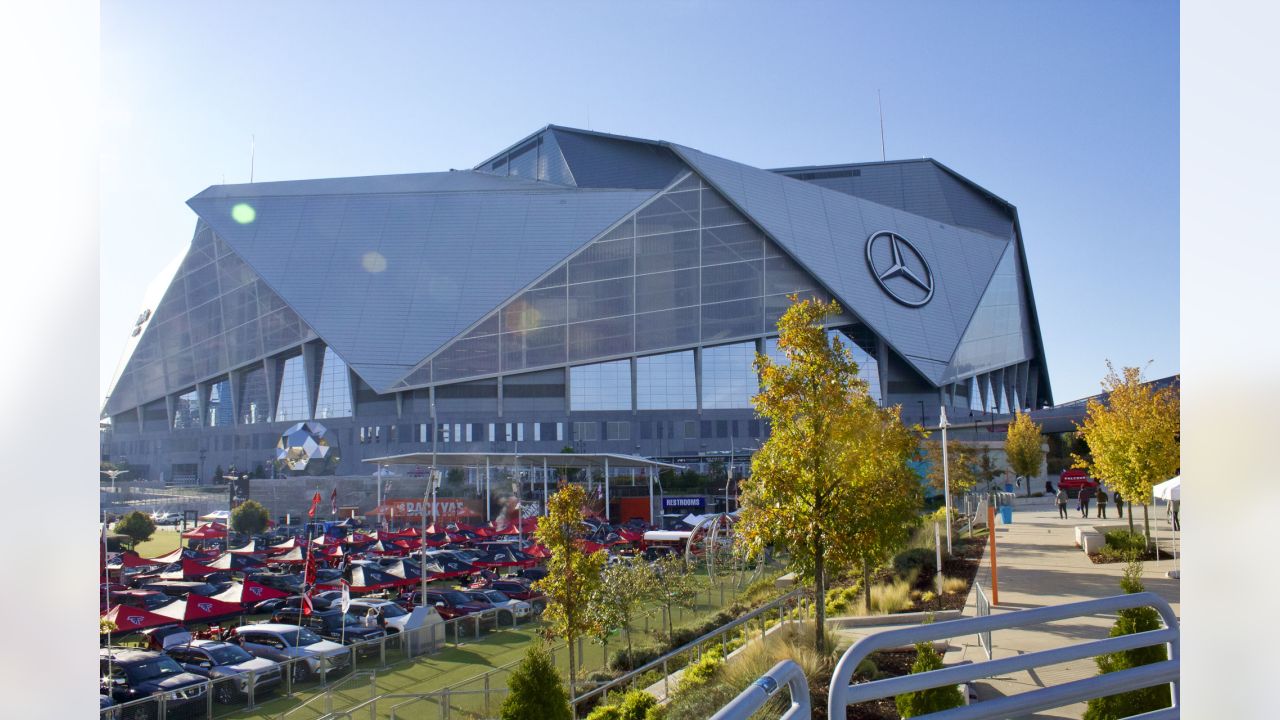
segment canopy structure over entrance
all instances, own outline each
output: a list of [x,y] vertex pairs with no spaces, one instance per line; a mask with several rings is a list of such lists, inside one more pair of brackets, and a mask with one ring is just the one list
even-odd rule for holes
[[545,514],[546,504],[550,489],[550,475],[552,470],[603,470],[602,490],[605,510],[605,519],[609,520],[610,485],[609,476],[616,470],[646,470],[651,509],[653,504],[653,475],[662,469],[683,470],[683,466],[638,456],[610,453],[510,453],[422,452],[371,458],[367,458],[363,462],[376,464],[379,469],[397,465],[426,467],[436,471],[442,468],[465,467],[484,468],[485,498],[487,508],[489,503],[491,468],[519,468],[542,472],[542,501],[541,512]]

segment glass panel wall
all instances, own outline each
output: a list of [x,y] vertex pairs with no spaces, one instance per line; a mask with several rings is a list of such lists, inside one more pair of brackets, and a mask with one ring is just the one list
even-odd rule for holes
[[232,399],[229,380],[223,379],[211,385],[209,389],[210,393],[207,406],[206,427],[227,427],[232,425],[234,416],[233,412]]
[[240,415],[240,424],[247,424],[264,423],[270,421],[270,407],[265,370],[261,367],[255,367],[243,373],[241,380]]
[[641,410],[662,409],[693,409],[697,407],[694,353],[689,351],[636,358],[637,408]]
[[753,366],[755,355],[755,342],[747,342],[729,345],[704,348],[702,355],[702,375],[703,409],[714,409],[751,408],[751,399],[758,391],[758,378]]
[[321,377],[317,397],[316,418],[320,419],[352,416],[351,392],[347,365],[332,349],[326,346],[322,362]]
[[179,396],[175,401],[173,422],[174,429],[189,429],[201,427],[197,395],[194,389]]
[[579,366],[570,368],[570,409],[574,411],[581,410],[630,410],[632,406],[631,399],[631,372],[629,359],[610,362]]
[[276,421],[298,421],[308,419],[310,411],[303,359],[299,354],[284,361],[279,384],[279,396],[275,416]]

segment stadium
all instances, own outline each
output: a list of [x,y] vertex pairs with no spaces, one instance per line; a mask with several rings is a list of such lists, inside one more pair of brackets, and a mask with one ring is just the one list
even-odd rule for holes
[[933,159],[760,169],[680,145],[550,125],[509,146],[469,170],[212,186],[187,201],[198,218],[189,249],[155,287],[138,317],[104,407],[103,459],[128,464],[137,479],[209,482],[215,468],[267,466],[272,473],[369,476],[365,459],[420,453],[612,453],[686,464],[747,457],[769,432],[752,410],[755,353],[775,353],[776,322],[792,295],[837,299],[845,312],[828,325],[849,344],[877,401],[902,405],[904,421],[935,425],[940,403],[953,419],[975,421],[1053,402],[1016,207]]

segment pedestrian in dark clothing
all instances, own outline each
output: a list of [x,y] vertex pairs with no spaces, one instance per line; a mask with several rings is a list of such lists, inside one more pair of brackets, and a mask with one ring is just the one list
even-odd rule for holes
[[1098,493],[1097,518],[1107,519],[1107,515],[1106,510],[1109,497],[1107,492],[1104,489],[1100,489]]
[[1054,495],[1054,489],[1051,481],[1047,480],[1045,482],[1045,491],[1047,495]]
[[1083,518],[1089,518],[1089,504],[1093,492],[1092,488],[1086,487],[1079,490],[1080,508]]
[[1067,506],[1067,502],[1069,498],[1068,493],[1060,487],[1055,496],[1061,520],[1062,519],[1068,519]]
[[1176,499],[1170,500],[1170,510],[1172,518],[1173,528],[1176,531],[1180,531],[1179,513],[1180,509],[1180,499]]
[[1113,493],[1113,497],[1117,510],[1117,514],[1119,518],[1123,519],[1124,507],[1124,502],[1119,491],[1117,490]]

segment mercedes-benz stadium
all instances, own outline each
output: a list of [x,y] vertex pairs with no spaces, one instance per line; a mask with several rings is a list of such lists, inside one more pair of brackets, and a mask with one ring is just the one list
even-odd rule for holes
[[703,462],[758,447],[769,430],[752,411],[755,353],[775,353],[776,323],[792,295],[837,299],[845,312],[828,326],[846,339],[875,398],[901,407],[906,421],[935,424],[940,403],[956,419],[1048,406],[1052,398],[1017,212],[1009,203],[933,159],[760,169],[670,142],[624,137],[552,125],[464,171],[212,186],[187,201],[198,218],[190,245],[140,313],[105,404],[104,459],[127,463],[137,477],[208,480],[213,467],[272,465],[282,472],[353,475],[371,472],[362,459],[410,453],[576,452],[625,454],[681,462]]

